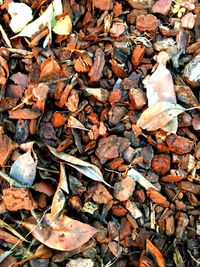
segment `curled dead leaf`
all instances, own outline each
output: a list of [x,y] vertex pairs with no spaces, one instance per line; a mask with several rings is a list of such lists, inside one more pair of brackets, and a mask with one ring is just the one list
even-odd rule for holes
[[158,248],[152,244],[152,243],[148,238],[146,241],[146,251],[154,256],[157,262],[158,266],[159,267],[165,267],[165,262],[164,258],[162,254]]
[[37,163],[34,160],[31,155],[31,151],[29,149],[29,151],[20,156],[14,163],[11,168],[10,175],[11,177],[17,181],[22,184],[27,184],[32,185],[35,179],[36,173],[36,167]]
[[142,114],[137,122],[137,126],[141,127],[142,129],[146,129],[149,131],[154,131],[163,127],[167,125],[172,119],[187,110],[181,106],[181,105],[163,101],[163,102],[156,103],[156,104],[146,109]]
[[100,182],[102,182],[108,186],[110,187],[110,185],[105,181],[101,172],[99,168],[96,166],[92,164],[77,158],[68,154],[61,152],[57,152],[56,149],[50,146],[48,146],[48,147],[52,154],[61,160],[66,162],[66,164],[67,164],[74,168],[85,175],[86,176],[93,180]]
[[98,232],[97,229],[89,225],[70,218],[66,216],[60,216],[58,220],[51,222],[51,214],[46,214],[45,219],[45,224],[48,226],[38,225],[33,217],[28,218],[28,220],[21,223],[23,226],[30,231],[35,238],[48,247],[58,250],[65,251],[69,251],[80,247],[90,239],[94,234]]

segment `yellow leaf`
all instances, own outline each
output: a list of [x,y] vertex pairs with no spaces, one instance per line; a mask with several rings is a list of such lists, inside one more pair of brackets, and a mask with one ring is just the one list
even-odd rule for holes
[[69,15],[67,15],[63,17],[58,20],[56,24],[53,28],[53,32],[59,35],[69,35],[71,33],[72,29],[72,24],[71,19]]

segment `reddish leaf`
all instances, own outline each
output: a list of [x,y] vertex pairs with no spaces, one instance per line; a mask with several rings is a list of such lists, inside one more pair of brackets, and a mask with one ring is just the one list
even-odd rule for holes
[[48,226],[49,224],[51,228],[40,225],[39,226],[33,217],[28,218],[27,222],[22,222],[22,225],[26,228],[32,233],[34,237],[42,243],[51,248],[63,251],[69,251],[77,248],[81,246],[85,243],[96,233],[97,233],[97,229],[91,226],[70,218],[66,216],[62,216],[56,221],[51,223],[51,214],[46,214],[45,219],[45,223],[46,221]]
[[46,59],[46,61],[42,63],[41,68],[40,81],[47,80],[47,79],[59,77],[61,73],[61,68],[57,62],[52,58],[54,57],[49,57],[51,58]]
[[158,266],[159,267],[165,267],[165,261],[163,256],[159,249],[153,245],[151,241],[147,239],[146,242],[146,248],[147,252],[152,254],[156,259]]

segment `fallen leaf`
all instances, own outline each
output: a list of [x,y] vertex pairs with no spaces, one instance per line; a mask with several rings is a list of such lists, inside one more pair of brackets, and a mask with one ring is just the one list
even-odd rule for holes
[[181,105],[168,102],[159,102],[148,108],[144,111],[137,122],[137,126],[141,127],[142,129],[146,129],[149,131],[153,131],[162,128],[172,121],[172,119],[187,110],[181,106]]
[[0,226],[1,228],[5,228],[9,231],[14,235],[16,236],[21,240],[28,242],[22,235],[19,234],[21,233],[19,233],[8,224],[4,221],[0,219]]
[[59,64],[57,62],[53,57],[51,57],[47,58],[41,65],[41,68],[40,81],[43,81],[51,78],[55,78],[60,76],[61,74],[61,68]]
[[57,189],[57,190],[54,195],[51,207],[51,215],[52,217],[51,221],[54,221],[58,219],[65,205],[66,200],[65,197],[64,193],[63,193],[62,189],[58,188]]
[[60,165],[60,177],[58,187],[59,188],[61,189],[68,194],[69,194],[69,188],[66,175],[65,164],[61,162]]
[[17,181],[22,184],[25,184],[32,185],[34,182],[36,174],[36,167],[37,163],[34,160],[31,155],[31,151],[29,151],[20,156],[19,157],[14,163],[11,168],[10,174],[11,178],[15,179]]
[[20,32],[29,22],[33,19],[32,10],[29,6],[24,3],[18,3],[12,2],[8,4],[8,13],[10,14],[11,18],[10,25],[9,25],[13,32],[16,33]]
[[18,238],[14,236],[9,233],[7,233],[7,232],[0,229],[0,240],[2,240],[8,243],[15,245],[16,244],[20,244],[21,242],[19,238],[18,240]]
[[165,267],[165,262],[164,258],[162,254],[158,248],[152,244],[152,243],[148,238],[146,241],[146,251],[154,256],[157,262],[158,266],[159,267]]
[[41,225],[38,225],[33,217],[28,218],[27,220],[21,223],[24,227],[28,229],[37,240],[44,244],[48,247],[58,250],[65,251],[69,251],[80,247],[90,239],[94,234],[98,232],[97,229],[89,225],[70,218],[66,216],[60,216],[58,220],[51,222],[51,214],[46,214],[45,219],[46,224],[49,227],[45,227]]
[[[0,262],[1,264],[11,253],[12,255],[12,251],[10,250],[8,251],[6,251],[2,253],[0,253]],[[7,266],[6,264],[5,266]],[[2,265],[3,265],[4,264],[2,264]]]
[[53,32],[59,35],[69,35],[71,33],[72,29],[72,23],[71,19],[69,15],[65,15],[65,16],[61,18],[58,21],[57,19],[56,25],[52,28]]
[[155,188],[153,189],[159,190],[150,182],[142,175],[137,171],[136,170],[132,168],[133,169],[130,169],[127,173],[128,176],[131,177],[143,187],[147,190],[150,188]]
[[41,28],[43,28],[47,26],[50,30],[51,28],[51,22],[53,14],[53,4],[51,3],[42,15],[31,23],[30,23],[25,27],[23,28],[21,32],[13,37],[11,38],[14,38],[22,36],[30,37],[30,38],[35,34],[41,30]]
[[[173,104],[176,104],[176,97],[173,80],[171,74],[164,64],[160,63],[159,63],[157,68],[155,72],[149,77],[149,76],[143,80],[143,84],[144,84],[147,90],[148,106],[149,107],[153,106],[158,103],[161,102],[169,102]],[[176,133],[178,126],[178,120],[176,116],[171,120],[169,125],[165,124],[165,130],[166,130],[172,133]],[[165,64],[168,61],[166,60]],[[163,53],[163,51],[160,52]],[[166,86],[167,83],[167,88]]]
[[100,182],[102,182],[108,186],[110,187],[110,185],[105,181],[101,172],[98,167],[92,164],[65,153],[61,152],[57,152],[56,149],[50,146],[48,146],[49,149],[53,155],[60,159],[64,161],[69,165],[85,175],[86,176],[93,180]]
[[71,128],[74,128],[84,130],[89,131],[88,129],[84,127],[85,126],[74,117],[73,116],[69,116],[68,121],[68,122],[67,126]]

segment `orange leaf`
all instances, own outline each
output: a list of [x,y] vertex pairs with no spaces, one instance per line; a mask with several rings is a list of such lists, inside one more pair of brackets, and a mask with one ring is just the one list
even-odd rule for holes
[[54,57],[49,57],[51,58],[47,58],[41,65],[41,68],[40,81],[42,81],[53,78],[57,78],[60,77],[61,72],[61,68],[57,62],[52,58]]
[[165,262],[164,258],[162,254],[158,248],[152,244],[152,243],[148,238],[146,241],[146,250],[147,252],[153,254],[151,255],[155,256],[158,266],[159,267],[165,267]]
[[58,250],[65,251],[69,251],[77,248],[81,246],[85,243],[96,233],[97,233],[97,229],[91,226],[70,218],[66,216],[61,215],[58,220],[51,223],[51,214],[46,214],[45,219],[46,225],[50,225],[48,226],[38,225],[33,217],[28,218],[27,222],[22,222],[22,225],[30,231],[34,237],[42,243],[51,248]]

